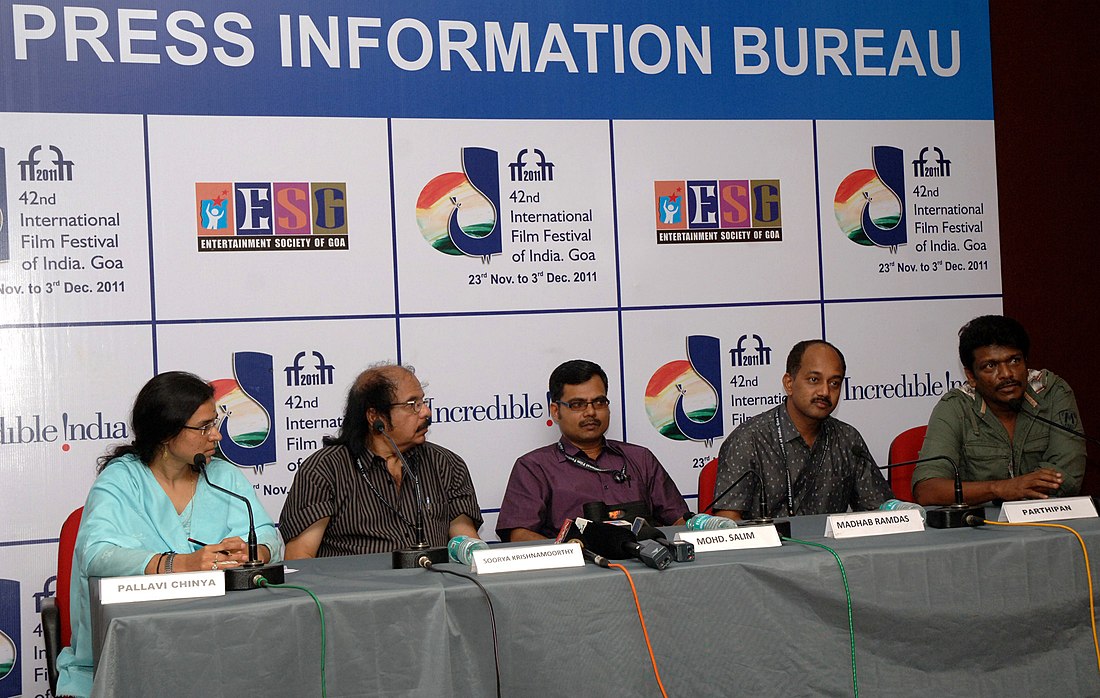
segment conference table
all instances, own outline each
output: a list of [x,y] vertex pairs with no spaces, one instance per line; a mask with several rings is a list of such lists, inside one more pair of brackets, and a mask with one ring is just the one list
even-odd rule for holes
[[[991,526],[842,539],[824,538],[825,516],[793,517],[792,538],[829,545],[842,559],[851,596],[858,689],[864,696],[1100,696],[1100,673],[1093,645],[1085,565],[1080,544],[1070,531],[1048,528]],[[786,541],[779,547],[706,553],[658,572],[635,560],[625,562],[634,579],[663,684],[669,696],[852,696],[854,689],[846,595],[837,560],[822,548]],[[201,599],[92,605],[97,667],[93,696],[321,696],[321,625],[314,601],[299,590],[266,588]],[[485,598],[469,580],[425,570],[391,570],[389,554],[293,561],[285,582],[312,589],[324,607],[328,696],[495,696],[493,638]],[[660,696],[627,580],[622,571],[587,564],[582,568],[479,575],[495,606],[502,696]],[[1090,550],[1100,550],[1100,521],[1094,518],[1064,522],[1080,532]],[[468,573],[467,567],[449,563],[443,567]]]

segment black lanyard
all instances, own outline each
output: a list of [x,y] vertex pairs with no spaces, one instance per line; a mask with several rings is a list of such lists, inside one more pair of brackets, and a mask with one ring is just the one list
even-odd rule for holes
[[[381,493],[370,480],[358,456],[355,456],[355,466],[374,495],[380,502],[388,508],[406,525],[415,530],[417,526],[407,518],[390,502]],[[408,472],[412,475],[414,482],[414,486],[418,488],[419,484],[417,475],[410,467]]]
[[[788,515],[795,516],[792,487],[792,481],[789,468],[789,460],[781,425],[779,411],[775,411],[774,417],[780,449],[783,456],[783,467],[786,480],[786,496]],[[814,463],[812,446],[810,461],[806,468],[812,469],[823,460],[828,447],[828,432],[823,427],[821,437],[825,441],[821,444],[820,457],[817,464]],[[765,486],[761,482],[761,487]]]
[[622,467],[618,471],[603,469],[566,452],[560,440],[557,446],[562,455],[571,463],[576,466],[592,472],[611,475],[617,484],[629,483],[631,478],[626,472],[627,466],[627,462],[624,456]]

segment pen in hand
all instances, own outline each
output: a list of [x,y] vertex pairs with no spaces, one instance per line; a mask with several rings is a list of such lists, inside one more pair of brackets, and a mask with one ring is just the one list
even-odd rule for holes
[[[189,537],[187,540],[192,543],[193,543],[202,547],[206,547],[208,545],[198,540]],[[231,552],[227,550],[219,550],[218,553],[221,554],[226,554],[227,556]]]

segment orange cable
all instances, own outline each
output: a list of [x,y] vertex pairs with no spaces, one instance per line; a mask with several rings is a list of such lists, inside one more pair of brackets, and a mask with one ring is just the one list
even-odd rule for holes
[[664,698],[668,698],[660,676],[653,651],[640,604],[634,583],[630,574],[626,567],[620,564],[610,563],[609,567],[620,569],[625,574],[631,588],[649,655],[655,676],[661,693]]
[[1092,631],[1098,666],[1100,671],[1100,642],[1097,637],[1093,588],[1089,559],[1085,543],[1077,531],[1067,525],[1048,523],[1026,522],[1013,523],[984,520],[983,523],[992,525],[1005,526],[1019,526],[1046,527],[1063,529],[1073,533],[1080,543],[1084,557],[1088,582],[1090,616]]

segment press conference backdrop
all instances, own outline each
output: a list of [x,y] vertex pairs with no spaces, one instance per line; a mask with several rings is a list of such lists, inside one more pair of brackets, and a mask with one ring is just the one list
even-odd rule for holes
[[414,364],[432,399],[432,439],[464,455],[471,469],[490,539],[511,464],[518,455],[556,438],[545,395],[548,372],[565,358],[592,358],[609,371],[613,418],[609,436],[644,444],[656,453],[684,493],[695,494],[697,474],[733,427],[779,401],[785,353],[799,339],[824,336],[844,349],[849,367],[837,416],[858,426],[881,461],[893,435],[925,420],[936,398],[964,378],[954,350],[957,329],[967,318],[1001,309],[988,15],[985,1],[889,3],[558,3],[278,1],[237,9],[207,0],[185,0],[169,9],[151,1],[16,4],[0,1],[0,354],[4,377],[0,402],[0,697],[46,690],[37,616],[40,600],[53,592],[57,531],[66,514],[83,503],[99,454],[129,436],[128,411],[138,388],[155,372],[185,368],[213,381],[224,422],[222,448],[254,484],[267,510],[276,517],[299,463],[338,429],[346,388],[363,366],[386,358]]

